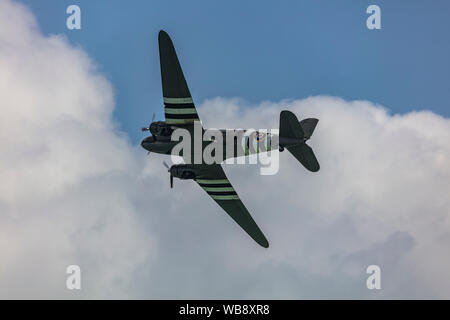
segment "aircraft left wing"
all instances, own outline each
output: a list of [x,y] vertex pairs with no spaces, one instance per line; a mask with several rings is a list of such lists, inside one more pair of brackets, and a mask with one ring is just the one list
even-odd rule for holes
[[162,83],[165,117],[166,123],[170,125],[179,126],[186,126],[193,125],[194,121],[200,121],[191,95],[189,90],[173,44],[169,36],[165,31],[161,30],[158,37],[159,46],[160,62]]
[[257,243],[266,248],[269,246],[267,239],[257,225],[233,188],[220,164],[215,164],[211,165],[198,165],[202,167],[201,173],[195,180],[219,206],[227,212],[230,217],[244,229]]

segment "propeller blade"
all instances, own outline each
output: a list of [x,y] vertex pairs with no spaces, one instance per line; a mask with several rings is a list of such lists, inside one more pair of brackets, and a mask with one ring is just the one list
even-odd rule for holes
[[170,168],[166,162],[164,161],[163,160],[163,164],[169,171],[170,169]]
[[170,174],[170,187],[173,188],[173,176],[174,175]]
[[145,127],[141,128],[141,130],[142,132],[149,131],[149,128],[146,128]]
[[153,122],[155,118],[155,113],[153,113],[151,122]]

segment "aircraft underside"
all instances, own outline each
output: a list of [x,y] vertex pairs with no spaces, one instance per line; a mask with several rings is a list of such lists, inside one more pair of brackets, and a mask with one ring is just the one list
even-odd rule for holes
[[263,247],[269,247],[268,241],[246,208],[228,179],[220,163],[228,159],[262,153],[278,149],[282,152],[285,148],[307,169],[313,172],[319,171],[319,164],[311,148],[305,143],[311,136],[319,120],[311,118],[299,121],[291,111],[281,111],[280,116],[279,135],[269,132],[241,131],[234,135],[238,130],[217,130],[213,132],[202,128],[200,120],[174,48],[172,41],[166,32],[160,31],[158,39],[159,47],[165,121],[152,121],[150,125],[142,130],[149,131],[151,135],[142,140],[141,146],[150,152],[168,155],[178,155],[183,157],[185,164],[178,164],[170,166],[164,162],[170,176],[170,186],[173,187],[174,178],[185,180],[192,179],[254,240]]

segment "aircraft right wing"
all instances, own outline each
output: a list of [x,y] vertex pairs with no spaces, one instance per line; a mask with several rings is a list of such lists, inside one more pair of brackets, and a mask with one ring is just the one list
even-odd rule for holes
[[266,248],[270,246],[266,238],[255,222],[235,191],[228,179],[220,164],[213,164],[211,165],[192,165],[195,166],[201,166],[201,175],[195,179],[195,180],[220,207],[227,212],[230,217],[237,223],[260,245]]
[[169,36],[165,31],[161,30],[158,37],[159,46],[160,62],[165,116],[167,124],[177,126],[188,126],[193,125],[194,121],[200,121],[183,73],[172,42]]

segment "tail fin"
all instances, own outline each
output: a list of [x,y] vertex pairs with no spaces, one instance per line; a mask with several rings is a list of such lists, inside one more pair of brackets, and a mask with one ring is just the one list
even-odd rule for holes
[[312,149],[304,142],[310,138],[318,122],[318,119],[308,118],[310,119],[305,119],[299,122],[296,116],[292,112],[284,110],[280,114],[280,128],[279,132],[280,136],[280,147],[286,147],[289,152],[307,169],[313,172],[319,171],[320,167]]

